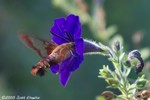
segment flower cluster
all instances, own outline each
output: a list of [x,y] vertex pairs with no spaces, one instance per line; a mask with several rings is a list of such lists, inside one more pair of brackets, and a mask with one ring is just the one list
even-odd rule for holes
[[[137,74],[141,72],[144,66],[144,63],[140,53],[138,50],[132,50],[128,55],[123,51],[123,47],[120,43],[119,41],[116,41],[114,45],[114,48],[105,48],[109,50],[106,50],[111,52],[107,52],[111,54],[111,56],[109,56],[109,60],[113,63],[114,69],[115,70],[109,69],[111,68],[107,65],[106,67],[104,64],[103,69],[100,69],[99,76],[101,78],[105,79],[109,86],[107,87],[111,88],[115,88],[119,89],[119,90],[122,94],[123,95],[119,95],[115,98],[121,98],[121,100],[131,100],[131,97],[135,97],[132,95],[139,89],[140,89],[144,88],[147,83],[147,81],[143,74],[142,76],[137,78],[136,81],[131,83],[128,79],[130,73],[132,68],[135,68],[135,71]],[[105,95],[100,95],[106,98],[109,96],[105,97]],[[101,48],[105,51],[104,46]],[[111,94],[110,97],[112,97]],[[98,98],[97,100],[99,100]],[[108,95],[108,92],[107,93]]]

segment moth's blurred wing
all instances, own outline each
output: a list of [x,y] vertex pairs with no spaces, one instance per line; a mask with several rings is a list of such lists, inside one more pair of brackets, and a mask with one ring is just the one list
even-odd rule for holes
[[38,53],[39,56],[43,58],[50,54],[51,54],[51,53],[57,46],[58,45],[52,42],[47,41],[33,37],[25,34],[20,34],[19,37],[27,46],[31,48]]

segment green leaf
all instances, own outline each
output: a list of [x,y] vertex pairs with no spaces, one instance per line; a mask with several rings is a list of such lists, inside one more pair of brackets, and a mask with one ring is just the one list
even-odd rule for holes
[[131,71],[131,68],[126,68],[125,75],[126,78],[130,73]]
[[115,89],[119,87],[117,86],[107,86],[107,88],[111,88]]
[[97,95],[96,100],[107,100],[102,96],[98,96]]
[[123,62],[124,61],[126,57],[125,53],[122,53],[119,58],[119,61]]

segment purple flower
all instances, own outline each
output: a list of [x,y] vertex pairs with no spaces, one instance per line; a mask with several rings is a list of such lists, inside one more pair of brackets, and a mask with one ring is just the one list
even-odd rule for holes
[[84,44],[83,40],[81,36],[81,24],[78,16],[76,16],[72,14],[71,14],[65,19],[66,18],[61,18],[55,19],[54,24],[50,30],[52,39],[56,44],[60,45],[64,43],[66,43],[73,42],[75,45],[74,50],[70,51],[72,52],[72,55],[64,60],[61,64],[56,64],[58,65],[53,66],[50,68],[51,70],[54,74],[58,74],[59,72],[60,77],[60,81],[63,86],[65,87],[70,77],[71,73],[79,68],[79,66],[82,62],[84,58],[83,56],[84,50]]

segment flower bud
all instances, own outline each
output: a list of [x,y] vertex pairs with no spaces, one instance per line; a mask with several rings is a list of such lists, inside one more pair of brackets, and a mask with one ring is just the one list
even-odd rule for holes
[[146,85],[147,81],[146,79],[140,79],[136,82],[136,87],[139,89],[145,88],[143,87]]
[[133,100],[149,100],[150,96],[150,90],[146,89],[136,92],[135,96],[134,94],[135,99]]
[[[141,72],[144,66],[144,62],[141,56],[141,55],[138,50],[135,50],[131,51],[128,55],[128,60],[131,61],[132,66],[134,62],[136,67],[135,70],[135,71],[137,74]],[[135,63],[135,61],[136,61],[136,62]]]
[[113,78],[112,73],[108,66],[103,65],[103,69],[100,69],[100,73],[99,71],[100,76],[98,77],[106,79],[111,78]]
[[105,70],[101,69],[99,73],[103,78],[112,78],[112,76],[110,72]]
[[141,93],[142,98],[145,100],[150,100],[147,98],[150,98],[150,90],[143,90]]
[[103,95],[105,99],[108,100],[112,100],[114,98],[115,94],[113,92],[109,91],[104,91],[101,95],[102,97]]
[[141,62],[137,62],[139,63],[137,64],[135,70],[136,74],[140,73],[142,70],[144,65],[142,61],[142,64]]
[[129,68],[131,67],[131,63],[128,59],[127,61],[125,61],[124,65]]
[[128,59],[130,60],[136,58],[138,59],[141,58],[141,55],[138,50],[132,50],[128,55]]
[[118,87],[119,83],[118,81],[113,78],[110,78],[106,80],[108,84],[112,86],[113,87]]
[[120,49],[120,42],[118,41],[116,41],[114,45],[114,49],[117,53]]

